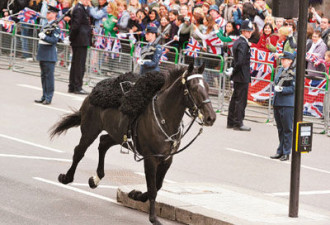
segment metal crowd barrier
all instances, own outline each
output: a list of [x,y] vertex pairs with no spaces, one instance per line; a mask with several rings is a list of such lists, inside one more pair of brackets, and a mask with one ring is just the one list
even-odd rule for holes
[[[175,47],[167,46],[161,46],[167,51],[165,60],[160,63],[160,68],[163,72],[176,67],[194,62],[195,66],[199,66],[204,62],[206,66],[205,71],[205,78],[210,86],[210,95],[218,97],[216,101],[218,112],[225,114],[228,108],[230,98],[232,94],[232,84],[229,77],[224,72],[232,63],[232,57],[223,57],[208,53],[199,52],[196,58],[187,55],[191,51],[183,49],[179,52]],[[40,31],[40,26],[23,23],[17,23],[13,33],[8,33],[0,30],[0,69],[12,69],[18,72],[26,73],[31,75],[40,76],[40,71],[39,64],[36,60],[37,49],[39,37],[37,36]],[[113,49],[102,49],[91,47],[88,50],[86,65],[85,83],[94,86],[98,81],[108,77],[115,77],[120,73],[133,71],[137,72],[139,68],[136,59],[140,57],[140,49],[147,42],[138,42],[133,45],[128,39],[123,39],[111,38],[113,42],[120,41],[121,47],[119,52],[114,52]],[[274,69],[272,66],[272,74],[271,78],[266,80],[252,77],[252,82],[264,82],[269,83],[270,87],[266,92],[268,96],[266,100],[262,101],[249,101],[247,108],[246,119],[262,122],[274,121],[271,103],[271,99],[273,94],[273,87]],[[308,72],[319,73],[326,78],[326,89],[321,89],[317,87],[305,87],[305,91],[314,91],[318,90],[324,93],[323,110],[323,116],[320,118],[304,115],[304,120],[313,122],[317,131],[323,132],[330,136],[330,94],[328,90],[329,81],[329,77],[325,72],[307,71]],[[58,52],[58,60],[55,70],[55,79],[68,82],[72,54],[70,46],[59,42],[57,46]]]

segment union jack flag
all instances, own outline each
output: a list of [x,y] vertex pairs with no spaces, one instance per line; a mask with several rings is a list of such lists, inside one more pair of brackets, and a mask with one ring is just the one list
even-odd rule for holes
[[98,34],[95,35],[95,40],[94,47],[98,49],[104,49],[106,46],[106,41],[104,36],[104,32],[103,29],[101,29]]
[[20,11],[17,17],[21,22],[29,23],[31,24],[35,24],[36,20],[40,15],[39,13],[26,7],[24,9]]
[[307,52],[306,55],[306,60],[314,63],[318,61],[319,61],[319,59],[318,55],[315,55],[317,54]]
[[105,39],[105,49],[103,50],[108,51],[112,51],[112,47],[113,39],[110,37],[109,37]]
[[221,49],[222,41],[218,38],[219,37],[215,34],[210,37],[211,38],[205,39],[205,41],[209,47],[210,48],[209,51],[214,54],[221,54]]
[[162,54],[160,60],[160,62],[167,61],[168,61],[168,58],[166,54],[166,48],[162,48]]
[[113,59],[117,57],[119,57],[119,54],[118,54],[121,48],[121,44],[119,39],[116,39],[114,42],[113,46],[112,51],[113,52],[111,56],[112,56],[112,60]]
[[186,47],[186,49],[185,54],[191,57],[195,57],[194,58],[198,57],[198,52],[200,52],[201,48],[201,46],[198,41],[197,41],[192,37],[191,37]]
[[323,117],[323,103],[325,95],[326,81],[326,79],[320,80],[314,80],[306,78],[305,78],[304,99],[304,109],[303,111],[304,115],[313,116],[319,118]]
[[218,27],[223,28],[227,23],[227,21],[223,18],[220,16],[214,21],[220,26]]
[[264,101],[268,99],[272,94],[271,83],[270,83],[272,71],[272,66],[271,66],[274,62],[275,58],[273,53],[266,52],[255,48],[251,48],[251,53],[250,60],[251,58],[250,66],[250,70],[252,77],[252,81],[250,85],[248,99],[252,101]]
[[280,53],[278,54],[283,53],[283,47],[284,41],[278,41],[276,45],[276,53]]
[[6,31],[6,32],[11,33],[13,31],[15,24],[15,22],[10,20],[5,20],[1,19],[0,21],[0,25],[2,25]]

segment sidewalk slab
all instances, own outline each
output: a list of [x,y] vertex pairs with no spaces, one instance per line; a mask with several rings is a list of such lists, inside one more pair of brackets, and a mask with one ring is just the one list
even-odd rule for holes
[[[185,224],[198,225],[231,225],[229,224],[241,225],[330,225],[330,212],[320,210],[314,207],[304,205],[300,204],[298,218],[292,218],[288,217],[288,200],[239,188],[216,184],[202,183],[177,183],[173,184],[164,184],[163,188],[158,192],[156,210],[159,217],[165,218]],[[130,186],[122,186],[118,188],[117,195],[117,201],[122,203],[124,206],[142,211],[148,213],[149,203],[138,202],[128,198],[128,193],[133,189],[142,191],[146,191],[146,185],[132,185]]]

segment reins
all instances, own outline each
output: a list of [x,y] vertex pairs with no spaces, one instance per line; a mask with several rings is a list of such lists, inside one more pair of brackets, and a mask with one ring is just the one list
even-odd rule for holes
[[[162,134],[166,137],[165,142],[172,142],[170,154],[155,154],[149,155],[142,157],[135,148],[134,143],[131,143],[132,147],[127,142],[128,149],[134,153],[134,160],[138,162],[153,157],[158,157],[165,158],[164,160],[168,159],[172,156],[177,154],[183,151],[189,147],[197,138],[203,131],[203,127],[204,123],[203,120],[203,116],[200,112],[200,107],[202,107],[197,105],[188,88],[186,81],[196,78],[203,78],[203,76],[199,74],[191,75],[186,80],[185,76],[187,72],[186,70],[182,75],[182,79],[181,81],[184,86],[184,94],[189,100],[193,106],[188,108],[191,114],[186,111],[184,112],[192,119],[186,131],[184,131],[184,126],[182,120],[176,133],[170,135],[163,129],[162,124],[165,124],[165,120],[161,117],[161,121],[160,122],[156,112],[157,111],[156,104],[157,98],[157,94],[153,97],[152,102],[152,107],[153,113],[156,123]],[[197,116],[202,122],[197,122],[201,127],[199,131],[191,141],[182,148],[174,152],[171,151],[180,143],[182,138],[186,135],[196,120]],[[210,102],[210,99],[207,99],[202,102],[202,104],[206,104]],[[178,134],[180,136],[175,139],[175,138]]]

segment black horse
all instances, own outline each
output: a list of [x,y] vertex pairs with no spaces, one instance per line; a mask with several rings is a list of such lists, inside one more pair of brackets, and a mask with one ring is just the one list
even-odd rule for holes
[[11,10],[12,15],[13,14],[17,13],[21,10],[28,6],[29,0],[0,0],[0,12],[2,12],[4,10]]
[[[147,185],[147,192],[143,193],[134,190],[129,193],[129,197],[135,200],[145,202],[149,199],[150,207],[149,218],[150,222],[157,225],[161,224],[157,218],[155,211],[155,200],[157,195],[157,191],[161,189],[165,175],[172,162],[173,154],[178,150],[182,133],[178,131],[186,109],[189,108],[193,116],[199,115],[202,119],[204,125],[208,126],[212,126],[216,118],[208,93],[209,88],[207,83],[203,79],[204,65],[197,69],[197,74],[193,74],[194,67],[191,63],[188,68],[171,71],[163,87],[148,105],[144,112],[137,118],[135,127],[136,139],[134,144],[138,153],[144,157],[144,166]],[[79,144],[75,147],[74,152],[72,165],[66,174],[60,174],[58,178],[59,182],[67,184],[73,181],[75,172],[77,165],[82,158],[87,149],[98,136],[104,129],[108,134],[100,136],[99,148],[99,163],[97,169],[97,176],[91,177],[89,183],[92,188],[96,187],[101,179],[104,177],[104,160],[107,150],[112,146],[123,143],[123,137],[127,132],[128,116],[124,114],[119,110],[115,108],[109,108],[105,109],[92,105],[88,96],[84,101],[79,111],[73,113],[65,117],[55,125],[52,131],[51,136],[61,133],[74,126],[80,126],[82,134]]]

